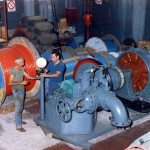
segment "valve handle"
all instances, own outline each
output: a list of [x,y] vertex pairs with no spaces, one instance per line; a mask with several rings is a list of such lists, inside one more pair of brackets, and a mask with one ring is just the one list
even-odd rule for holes
[[69,122],[72,116],[72,114],[69,106],[68,103],[62,100],[58,100],[56,104],[56,112],[61,121],[66,122],[66,123]]
[[85,110],[85,108],[82,103],[82,99],[79,99],[76,103],[75,111],[79,113],[86,111]]

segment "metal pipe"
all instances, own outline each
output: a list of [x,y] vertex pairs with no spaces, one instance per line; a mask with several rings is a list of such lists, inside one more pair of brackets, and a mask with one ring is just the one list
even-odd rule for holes
[[41,83],[40,88],[41,86],[40,90],[41,88],[40,92],[41,96],[40,101],[40,116],[41,120],[44,120],[45,109],[44,106],[44,94],[45,96],[44,91],[44,79],[42,76],[40,79]]
[[116,97],[110,97],[108,95],[107,99],[109,99],[111,98],[111,102],[108,101],[110,100],[108,100],[105,102],[107,107],[109,108],[112,113],[112,116],[111,121],[112,125],[114,125],[120,127],[125,126],[129,126],[129,125],[131,122],[128,117],[127,111],[121,101]]
[[111,111],[112,115],[111,121],[112,125],[119,127],[126,127],[130,125],[131,124],[131,120],[129,119],[127,111],[123,104],[116,96],[113,92],[109,91],[106,92],[105,90],[101,88],[102,89],[97,90],[96,92],[97,94],[95,95],[98,95],[97,98],[99,97],[99,107],[102,107],[103,109],[108,111],[109,110]]

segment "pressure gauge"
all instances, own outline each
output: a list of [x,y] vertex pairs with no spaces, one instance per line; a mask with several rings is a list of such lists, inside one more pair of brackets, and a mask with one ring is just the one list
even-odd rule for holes
[[47,64],[47,63],[46,59],[45,59],[41,57],[36,60],[36,65],[40,68],[44,68]]

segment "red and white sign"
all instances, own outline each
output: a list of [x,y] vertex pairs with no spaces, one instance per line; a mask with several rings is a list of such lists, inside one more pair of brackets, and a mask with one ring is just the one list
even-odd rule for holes
[[102,5],[102,0],[95,0],[95,3],[101,5]]
[[16,11],[16,5],[15,0],[7,0],[7,6],[8,12],[12,12]]

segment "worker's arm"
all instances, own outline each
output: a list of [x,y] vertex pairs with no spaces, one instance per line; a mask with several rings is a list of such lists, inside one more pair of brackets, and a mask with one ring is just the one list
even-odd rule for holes
[[10,87],[12,85],[27,85],[28,83],[28,81],[15,82],[13,81],[14,77],[14,75],[10,75],[9,82]]
[[47,77],[56,78],[62,73],[60,71],[56,71],[56,73],[52,74],[47,74],[45,73],[40,75],[40,77]]
[[29,79],[39,79],[39,77],[33,77],[29,75],[24,71],[24,76]]

